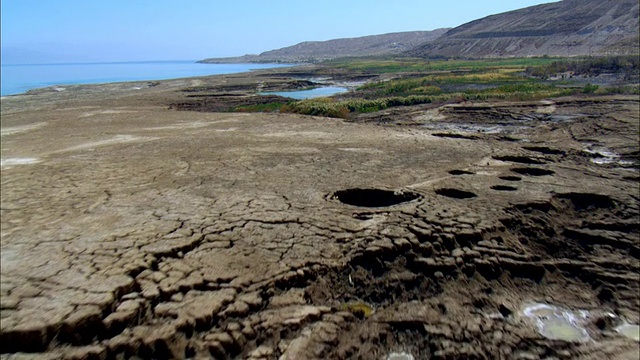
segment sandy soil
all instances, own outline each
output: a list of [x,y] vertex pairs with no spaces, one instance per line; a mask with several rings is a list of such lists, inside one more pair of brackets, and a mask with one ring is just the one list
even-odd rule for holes
[[638,359],[638,341],[631,338],[639,321],[640,242],[638,172],[639,100],[635,97],[583,97],[524,103],[465,104],[395,109],[347,121],[288,114],[248,114],[174,110],[169,105],[186,101],[189,88],[217,95],[280,82],[284,88],[289,80],[260,73],[158,82],[79,86],[2,99],[1,290],[0,350],[3,358],[81,359],[164,358],[271,359]]

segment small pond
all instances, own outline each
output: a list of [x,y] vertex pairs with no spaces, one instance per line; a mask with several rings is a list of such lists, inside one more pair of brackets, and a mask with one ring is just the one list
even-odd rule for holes
[[557,307],[549,304],[536,303],[524,308],[523,315],[527,318],[532,319],[537,327],[540,334],[549,339],[566,341],[571,342],[582,342],[591,339],[583,325],[588,315],[585,310],[573,311]]
[[640,341],[640,326],[639,326],[635,324],[624,323],[615,328],[615,329],[618,333],[626,337],[636,341]]
[[326,86],[328,87],[321,87],[307,90],[293,91],[271,92],[264,92],[259,94],[264,95],[276,95],[295,99],[300,100],[304,99],[322,97],[329,96],[340,93],[347,92],[348,88],[343,87]]

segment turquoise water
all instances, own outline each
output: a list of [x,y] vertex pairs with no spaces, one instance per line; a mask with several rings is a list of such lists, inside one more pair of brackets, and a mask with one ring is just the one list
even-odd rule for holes
[[320,97],[333,95],[339,93],[348,91],[348,89],[343,87],[332,87],[321,87],[313,89],[308,90],[294,91],[272,92],[266,92],[261,94],[270,95],[277,95],[291,98],[296,99],[303,99]]
[[222,74],[238,73],[258,69],[292,66],[285,64],[201,64],[194,61],[149,61],[145,62],[90,63],[60,64],[14,65],[1,65],[1,96],[22,93],[32,89],[56,85],[83,84],[169,79]]

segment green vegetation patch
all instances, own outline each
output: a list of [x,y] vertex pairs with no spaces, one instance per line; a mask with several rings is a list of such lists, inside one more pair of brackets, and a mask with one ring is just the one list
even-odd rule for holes
[[273,102],[235,107],[232,111],[253,112],[284,112],[349,119],[352,114],[376,112],[392,107],[449,102],[511,100],[518,101],[543,99],[578,94],[639,94],[638,84],[609,87],[580,83],[569,80],[549,82],[548,77],[568,72],[589,76],[604,73],[616,73],[637,79],[639,57],[626,56],[604,58],[554,58],[550,57],[470,60],[380,59],[364,59],[336,60],[323,63],[327,67],[352,73],[375,74],[396,73],[395,77],[390,80],[370,82],[346,94],[336,97],[317,98],[288,102]]
[[570,95],[575,93],[576,89],[566,89],[550,87],[546,88],[536,89],[524,89],[510,92],[494,90],[472,93],[464,93],[460,92],[435,95],[418,95],[387,97],[372,99],[350,99],[330,101],[319,101],[319,99],[309,99],[289,104],[282,111],[304,114],[308,115],[347,118],[353,113],[366,113],[379,111],[392,107],[418,105],[432,103],[437,103],[469,101],[510,100],[533,100]]
[[360,318],[367,318],[371,316],[376,310],[370,305],[364,302],[349,302],[341,305],[340,309],[344,311],[348,311]]
[[627,79],[638,78],[640,58],[636,55],[630,55],[628,56],[594,57],[574,59],[563,59],[555,60],[547,64],[530,65],[525,69],[528,75],[540,78],[548,78],[552,76],[569,73],[572,75],[578,75],[595,76],[606,73],[611,74],[624,74]]
[[396,96],[419,95],[439,95],[444,93],[453,92],[446,89],[452,86],[474,85],[480,85],[499,86],[504,84],[525,83],[532,83],[536,81],[526,76],[519,70],[493,69],[485,72],[476,71],[467,73],[455,72],[440,73],[428,75],[423,77],[385,81],[372,82],[364,85],[357,89],[364,97]]
[[338,60],[329,61],[322,63],[328,66],[351,71],[373,73],[378,74],[393,73],[416,72],[423,72],[463,70],[472,71],[481,70],[502,69],[506,68],[523,70],[528,67],[539,66],[549,64],[562,58],[540,57],[537,58],[520,58],[498,59],[468,60],[438,60],[416,59],[360,59]]

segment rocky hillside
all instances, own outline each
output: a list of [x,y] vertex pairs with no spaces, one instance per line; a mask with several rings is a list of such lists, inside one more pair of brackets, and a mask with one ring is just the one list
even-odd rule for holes
[[449,29],[438,29],[431,31],[421,31],[393,33],[352,38],[337,39],[325,41],[315,41],[303,42],[292,46],[265,52],[258,55],[246,55],[238,57],[205,59],[199,62],[206,63],[235,63],[242,62],[246,63],[261,62],[265,63],[270,62],[296,63],[303,62],[314,62],[336,58],[345,57],[399,54],[420,45],[435,40]]
[[470,57],[535,56],[547,55],[558,56],[620,54],[633,54],[638,53],[639,0],[564,0],[559,2],[535,6],[482,18],[452,29],[434,41],[426,43],[408,52],[407,55],[426,57]]

